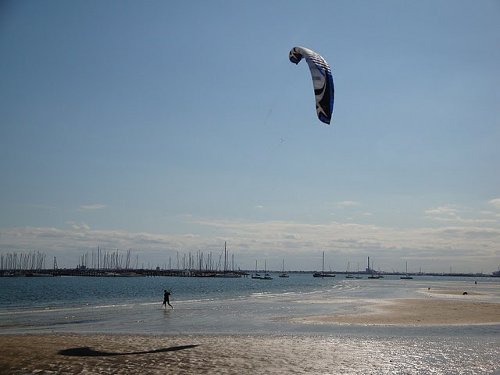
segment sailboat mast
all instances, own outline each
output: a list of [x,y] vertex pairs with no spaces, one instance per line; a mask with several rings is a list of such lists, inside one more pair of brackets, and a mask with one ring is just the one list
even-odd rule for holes
[[224,251],[224,274],[227,270],[227,251],[226,242],[225,240]]

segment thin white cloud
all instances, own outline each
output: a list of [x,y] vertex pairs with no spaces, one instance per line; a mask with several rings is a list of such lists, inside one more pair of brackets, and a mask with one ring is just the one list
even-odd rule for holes
[[438,206],[440,207],[431,208],[426,210],[425,212],[427,215],[434,216],[440,215],[441,216],[445,216],[452,217],[456,216],[458,211],[457,208],[450,206]]
[[91,227],[84,223],[78,223],[71,221],[67,223],[75,230],[78,231],[84,230],[82,231],[89,231]]
[[459,216],[455,216],[457,217],[433,217],[432,219],[436,221],[451,223],[472,224],[493,224],[498,222],[498,220],[494,219],[478,219],[480,218],[472,219],[466,219]]
[[103,204],[95,203],[97,204],[93,204],[81,205],[79,208],[80,211],[100,210],[107,208],[107,205]]
[[500,209],[500,198],[497,198],[490,200],[488,203],[497,209]]
[[487,211],[474,211],[466,208],[448,205],[436,207],[425,210],[426,218],[430,219],[436,222],[451,223],[462,225],[471,225],[494,224],[498,223],[498,216],[494,213]]
[[360,202],[348,200],[344,201],[341,201],[336,203],[337,206],[342,207],[348,207],[359,206],[360,204]]

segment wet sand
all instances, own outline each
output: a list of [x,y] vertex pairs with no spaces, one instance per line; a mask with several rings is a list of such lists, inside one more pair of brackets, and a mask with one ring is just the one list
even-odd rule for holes
[[421,298],[416,298],[377,300],[369,300],[354,313],[348,313],[325,315],[315,315],[292,318],[292,322],[306,324],[349,324],[372,325],[409,325],[413,326],[426,325],[467,325],[500,324],[500,303],[490,301],[495,296],[497,292],[487,291],[480,292],[473,290],[445,289],[432,289],[420,290]]
[[0,373],[11,374],[39,373],[46,374],[112,374],[247,374],[254,373],[279,374],[322,374],[331,373],[354,374],[420,374],[425,373],[446,374],[490,374],[498,369],[497,360],[498,355],[497,342],[495,338],[471,340],[459,338],[355,337],[296,335],[270,336],[232,335],[196,335],[172,336],[43,334],[35,335],[0,335]]
[[300,317],[292,320],[298,323],[313,324],[327,324],[331,323],[348,324],[381,325],[462,325],[485,324],[500,324],[500,304],[477,301],[466,301],[426,299],[402,299],[373,302],[366,306],[363,311],[356,314],[344,314]]

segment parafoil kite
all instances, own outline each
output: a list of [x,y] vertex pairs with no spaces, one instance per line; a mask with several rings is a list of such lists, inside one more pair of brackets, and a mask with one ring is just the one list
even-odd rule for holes
[[297,64],[304,58],[308,64],[312,77],[316,102],[316,109],[319,120],[329,125],[330,123],[333,112],[334,98],[334,87],[332,75],[330,67],[323,57],[310,49],[298,46],[291,49],[289,53],[289,58],[291,62]]

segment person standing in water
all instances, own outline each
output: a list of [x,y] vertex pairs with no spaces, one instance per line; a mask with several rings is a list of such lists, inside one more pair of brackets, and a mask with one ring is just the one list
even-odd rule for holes
[[164,291],[164,297],[163,304],[164,308],[166,308],[166,304],[168,304],[173,310],[173,306],[170,304],[169,297],[171,293],[169,291],[165,290]]

